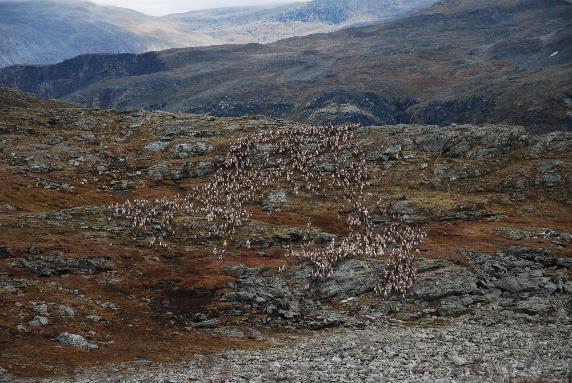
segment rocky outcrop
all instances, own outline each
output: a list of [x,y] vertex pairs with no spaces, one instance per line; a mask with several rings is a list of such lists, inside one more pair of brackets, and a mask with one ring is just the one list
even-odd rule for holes
[[80,259],[69,258],[57,253],[52,255],[42,256],[35,256],[21,259],[20,262],[22,267],[29,269],[36,274],[40,276],[47,276],[63,274],[72,272],[91,273],[101,272],[111,270],[115,267],[109,258],[95,257]]

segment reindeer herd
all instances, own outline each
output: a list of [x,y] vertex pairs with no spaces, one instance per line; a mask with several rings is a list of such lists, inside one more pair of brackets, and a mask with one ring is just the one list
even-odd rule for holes
[[[302,243],[288,246],[287,255],[312,265],[311,277],[317,282],[331,277],[339,263],[348,258],[373,259],[386,259],[387,266],[375,291],[384,295],[394,294],[405,295],[412,285],[416,272],[414,261],[419,245],[427,236],[422,230],[406,225],[384,208],[383,202],[367,191],[370,169],[367,164],[366,156],[355,137],[358,126],[350,125],[338,127],[312,127],[302,126],[263,130],[241,137],[231,144],[224,161],[208,182],[183,195],[170,199],[128,201],[110,206],[110,219],[127,219],[131,229],[149,234],[149,241],[152,246],[168,247],[181,230],[195,237],[203,237],[213,243],[213,253],[221,259],[229,248],[236,245],[238,231],[252,220],[251,207],[271,189],[279,187],[310,207],[317,201],[331,204],[337,208],[337,216],[345,220],[345,235],[334,236],[325,244],[315,244],[312,227],[309,222]],[[197,226],[196,221],[187,217],[199,217],[202,224]]]

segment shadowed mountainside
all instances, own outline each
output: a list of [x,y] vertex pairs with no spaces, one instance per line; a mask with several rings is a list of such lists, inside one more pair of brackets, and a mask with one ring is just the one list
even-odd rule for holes
[[84,55],[52,66],[16,66],[0,70],[0,84],[32,92],[43,97],[58,98],[88,106],[132,110],[142,108],[233,116],[258,114],[321,123],[356,122],[366,124],[413,122],[434,124],[504,122],[535,126],[545,129],[570,129],[572,122],[572,64],[572,5],[562,0],[535,1],[529,0],[489,1],[447,0],[438,3],[423,13],[390,23],[284,40],[268,45],[254,44],[168,50],[140,55]]

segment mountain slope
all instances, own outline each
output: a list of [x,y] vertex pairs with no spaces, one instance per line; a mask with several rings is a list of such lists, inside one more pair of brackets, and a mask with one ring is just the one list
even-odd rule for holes
[[[317,0],[308,4],[298,4],[279,6],[218,9],[159,17],[148,16],[125,8],[101,6],[89,2],[76,0],[0,0],[0,67],[16,64],[36,64],[55,63],[84,53],[134,53],[178,47],[201,46],[229,43],[271,42],[288,37],[335,30],[364,21],[381,21],[399,17],[409,12],[432,4],[434,0],[417,0],[405,3],[401,0],[371,0],[362,4],[353,0]],[[340,22],[333,22],[332,16],[337,14]],[[296,14],[298,19],[287,16]]]
[[572,23],[572,5],[562,0],[535,1],[531,0],[480,1],[446,0],[422,13],[385,24],[285,40],[267,45],[220,46],[171,50],[141,55],[87,55],[52,66],[38,67],[12,67],[0,71],[0,85],[24,89],[45,97],[60,98],[85,105],[129,109],[146,108],[234,116],[249,114],[263,114],[320,123],[357,122],[367,124],[414,122],[445,124],[456,122],[509,122],[551,129],[570,128],[572,123]]
[[[123,113],[39,102],[29,95],[0,88],[0,324],[0,383],[223,382],[238,377],[244,382],[386,382],[436,380],[473,382],[506,380],[536,377],[565,382],[569,372],[572,325],[572,250],[571,217],[572,133],[530,134],[525,128],[502,125],[436,127],[412,125],[335,129],[317,128],[266,118],[224,118],[157,112]],[[373,291],[392,266],[393,249],[384,257],[357,254],[340,255],[330,278],[311,278],[314,264],[292,251],[334,248],[348,240],[348,221],[357,216],[353,203],[368,207],[365,217],[381,235],[388,227],[407,236],[418,229],[429,234],[414,261],[418,277],[407,296],[386,297]],[[233,224],[221,217],[229,210],[248,209],[247,220]],[[228,242],[215,231],[224,222],[238,229]],[[347,201],[347,190],[359,189],[363,199]],[[166,230],[169,221],[165,247],[152,244]],[[451,350],[472,365],[451,362]],[[420,361],[417,367],[403,369],[404,359]],[[204,211],[205,204],[218,209],[214,219]],[[64,341],[76,337],[87,347]],[[260,173],[275,176],[262,183]],[[378,240],[363,248],[379,248]],[[224,249],[222,258],[212,252]],[[344,362],[331,359],[342,354]]]
[[152,49],[166,49],[179,43],[183,45],[195,45],[211,42],[198,36],[189,36],[154,18],[125,8],[102,6],[83,1],[67,0],[46,0],[32,1],[28,0],[0,1],[0,31],[3,37],[0,43],[0,66],[21,63],[39,64],[56,62],[85,53],[109,53],[142,52]]

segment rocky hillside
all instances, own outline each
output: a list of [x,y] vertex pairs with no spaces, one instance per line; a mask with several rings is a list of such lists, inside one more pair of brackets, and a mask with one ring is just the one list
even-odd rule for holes
[[[458,379],[463,381],[536,380],[565,380],[569,375],[572,322],[572,253],[571,214],[572,134],[564,132],[537,134],[515,126],[485,125],[453,125],[444,127],[415,125],[352,127],[347,148],[364,153],[366,203],[371,205],[372,222],[380,231],[394,220],[428,234],[414,262],[418,277],[406,297],[377,295],[373,290],[391,264],[388,258],[347,258],[335,263],[332,275],[320,281],[310,277],[312,262],[286,255],[309,239],[318,249],[347,234],[345,202],[287,189],[287,179],[276,179],[245,207],[251,217],[239,228],[221,256],[213,255],[213,244],[221,245],[223,239],[205,231],[210,227],[199,211],[176,217],[165,247],[152,244],[163,223],[155,218],[172,207],[184,210],[179,199],[200,190],[225,169],[227,156],[241,142],[252,142],[253,137],[278,136],[280,131],[319,132],[295,123],[263,118],[227,118],[159,112],[122,112],[83,109],[57,102],[43,102],[16,91],[1,89],[0,94],[0,260],[0,381],[70,375],[71,381],[152,381],[225,380],[239,375],[246,381],[323,381],[341,377],[380,380]],[[154,199],[149,206],[156,215],[150,225],[134,226],[130,221],[112,214],[111,204]],[[345,151],[329,162],[316,163],[307,177],[329,177],[355,165]],[[272,169],[284,151],[275,145],[259,145],[250,160],[269,158]]]
[[162,49],[232,43],[271,42],[284,38],[332,31],[362,22],[376,22],[394,19],[421,8],[431,5],[435,0],[419,0],[406,2],[391,0],[376,0],[362,3],[348,0],[324,1],[313,1],[308,4],[279,6],[236,8],[226,8],[157,17],[150,16],[124,8],[101,6],[85,1],[71,0],[0,0],[0,67],[18,64],[41,64],[56,63],[82,54],[93,53],[138,53]]
[[220,116],[264,115],[314,123],[341,123],[382,124],[419,123],[445,125],[452,123],[516,123],[546,130],[570,129],[572,122],[571,67],[571,32],[572,5],[562,0],[536,1],[530,0],[482,1],[442,1],[420,14],[389,23],[285,40],[267,45],[254,44],[173,50],[139,55],[85,55],[56,65],[39,67],[19,66],[0,70],[0,84],[25,90],[47,98],[58,98],[89,106],[126,110],[159,109],[175,112],[210,113]]

